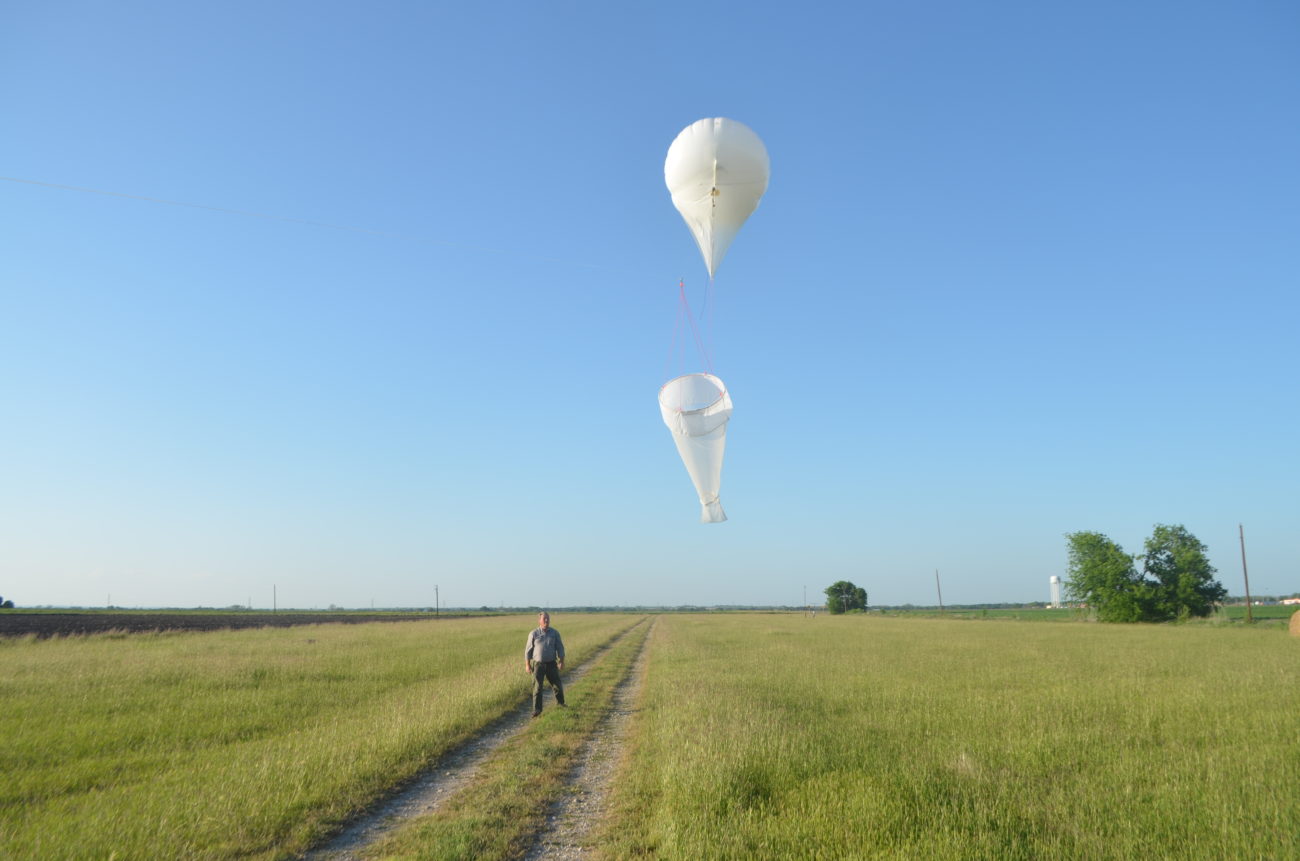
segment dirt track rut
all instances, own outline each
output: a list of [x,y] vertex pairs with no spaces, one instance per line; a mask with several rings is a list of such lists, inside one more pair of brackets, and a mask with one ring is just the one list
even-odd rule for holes
[[[480,767],[495,750],[529,724],[531,712],[526,707],[501,716],[463,744],[449,752],[395,794],[382,801],[348,825],[329,842],[301,856],[308,861],[358,861],[361,852],[413,818],[433,812],[476,776]],[[569,788],[564,802],[550,812],[547,829],[539,835],[526,858],[584,858],[582,841],[602,812],[605,791],[614,767],[641,677],[640,651],[627,676],[620,680],[611,712],[587,744],[568,780]],[[579,683],[588,670],[598,664],[615,644],[632,635],[643,623],[636,624],[600,649],[591,658],[565,677],[565,689]],[[645,650],[648,634],[639,651]]]
[[627,675],[617,684],[611,709],[595,732],[587,741],[567,781],[567,792],[548,814],[546,828],[536,836],[533,846],[524,857],[529,861],[566,861],[588,857],[591,847],[589,839],[594,828],[602,822],[608,810],[608,795],[633,715],[636,711],[644,675],[643,657],[651,636],[647,634]]

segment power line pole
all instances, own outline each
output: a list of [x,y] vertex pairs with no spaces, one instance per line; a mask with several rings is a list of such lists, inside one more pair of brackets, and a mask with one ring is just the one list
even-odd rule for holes
[[942,615],[944,612],[938,568],[935,571],[936,587],[938,595],[939,608]]
[[1247,607],[1246,620],[1248,624],[1253,622],[1252,604],[1249,589],[1246,558],[1246,553],[1244,539],[1244,527],[1239,523],[1239,533],[1241,548],[1243,575],[1245,583],[1246,603]]
[[439,604],[440,600],[439,595],[439,589],[438,585],[435,585],[435,618],[439,618],[438,617],[440,613]]

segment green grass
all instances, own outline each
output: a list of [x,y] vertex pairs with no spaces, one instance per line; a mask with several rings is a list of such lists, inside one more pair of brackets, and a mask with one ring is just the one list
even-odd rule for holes
[[1087,620],[1086,612],[1069,608],[947,608],[942,611],[936,608],[923,609],[895,609],[880,611],[878,615],[920,618],[938,618],[964,620],[1001,620],[1078,622]]
[[485,762],[476,779],[433,815],[414,822],[364,853],[364,857],[437,861],[487,861],[523,857],[534,834],[543,827],[546,811],[566,790],[565,780],[582,748],[611,708],[616,686],[627,673],[649,627],[644,625],[620,642],[591,669],[578,684],[566,688],[567,709],[548,708],[521,733],[508,740]]
[[[942,618],[952,620],[1006,620],[1027,621],[1092,622],[1087,610],[1067,607],[1059,608],[985,608],[958,607],[941,611],[937,608],[927,608],[872,610],[868,614],[895,617],[928,618]],[[1285,623],[1300,608],[1290,605],[1262,605],[1251,608],[1253,622],[1267,624]],[[1212,625],[1227,622],[1241,623],[1245,621],[1247,608],[1243,605],[1222,606],[1212,615],[1203,619],[1193,619],[1185,624]]]
[[[529,685],[521,669],[524,640],[534,621],[528,616],[320,626],[197,634],[103,635],[45,640],[0,640],[0,774],[0,845],[6,858],[287,857],[306,848],[384,791],[508,709],[524,707]],[[557,618],[574,665],[639,618],[615,614]]]
[[[1294,605],[1282,605],[1269,605],[1253,606],[1249,608],[1252,618],[1256,621],[1289,620],[1292,615],[1300,611],[1300,606]],[[1245,605],[1233,605],[1224,607],[1222,611],[1230,618],[1237,621],[1246,619],[1247,609]]]
[[1298,857],[1300,848],[1300,641],[1277,631],[1234,627],[972,624],[930,618],[790,616],[664,616],[651,642],[647,688],[616,800],[617,815],[599,841],[608,857],[712,858],[799,857],[989,858]]

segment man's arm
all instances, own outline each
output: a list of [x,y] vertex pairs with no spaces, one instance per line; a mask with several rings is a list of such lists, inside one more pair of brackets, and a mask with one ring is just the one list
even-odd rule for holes
[[534,645],[534,639],[535,631],[529,633],[525,650],[525,669],[526,673],[532,673],[532,663],[531,658]]

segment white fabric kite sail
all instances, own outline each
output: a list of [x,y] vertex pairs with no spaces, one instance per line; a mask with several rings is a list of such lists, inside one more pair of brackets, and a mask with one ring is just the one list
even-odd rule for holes
[[696,373],[678,377],[664,384],[659,393],[659,402],[663,419],[672,433],[681,458],[696,489],[702,506],[701,523],[723,522],[727,519],[719,500],[726,425],[732,413],[732,402],[722,381],[712,374]]
[[725,118],[705,118],[697,121],[683,130],[670,145],[665,163],[665,181],[675,205],[697,241],[711,279],[740,228],[757,207],[767,187],[770,174],[769,156],[761,139],[747,125]]

